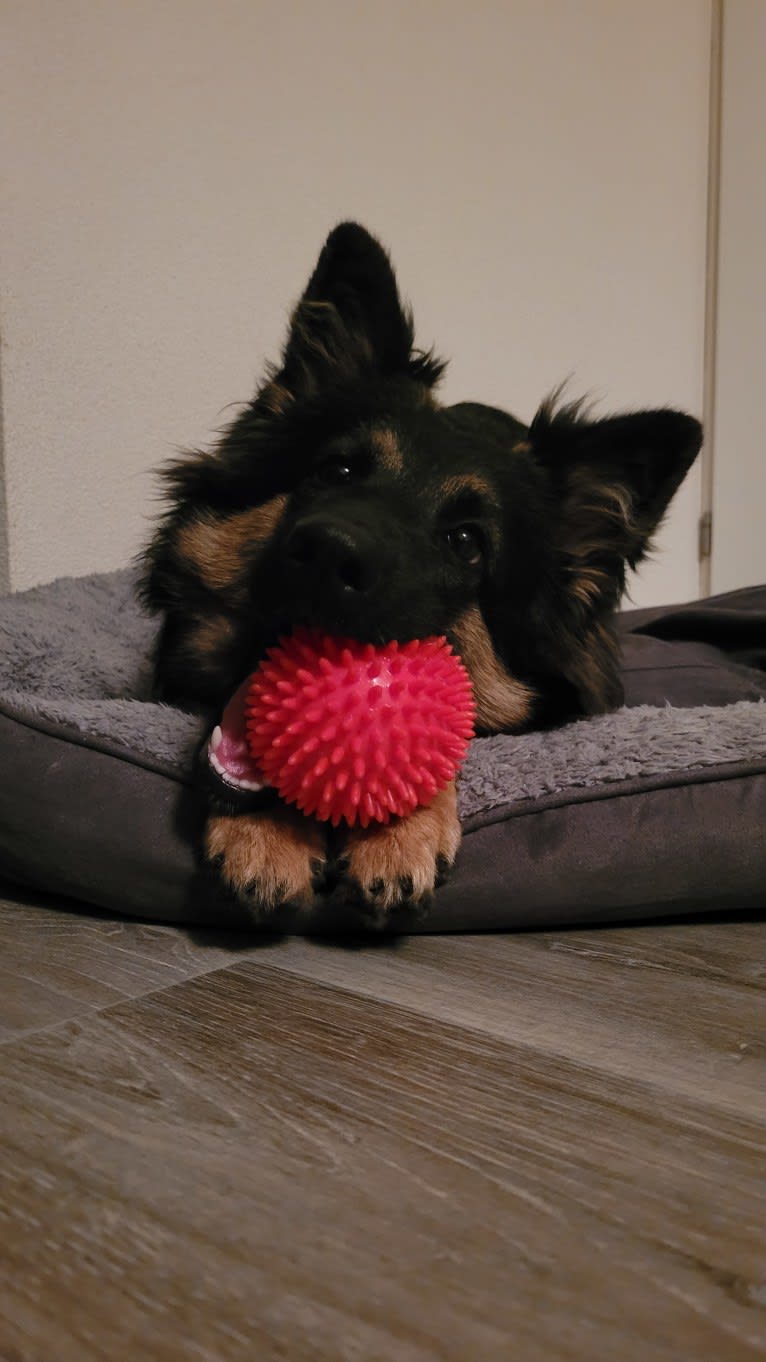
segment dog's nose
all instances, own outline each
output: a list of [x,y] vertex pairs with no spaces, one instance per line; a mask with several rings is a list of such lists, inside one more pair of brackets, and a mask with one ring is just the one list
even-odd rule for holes
[[374,546],[359,529],[342,526],[329,520],[314,519],[300,522],[291,531],[285,546],[285,553],[291,565],[306,574],[310,573],[321,579],[322,583],[348,594],[365,594],[374,586],[378,576],[374,558]]

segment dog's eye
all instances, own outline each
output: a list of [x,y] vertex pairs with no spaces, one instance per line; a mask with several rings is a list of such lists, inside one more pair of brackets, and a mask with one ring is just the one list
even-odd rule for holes
[[483,556],[483,541],[480,531],[471,525],[460,525],[447,531],[446,540],[453,553],[466,565],[474,566],[480,562]]
[[353,479],[355,470],[350,458],[339,455],[326,458],[320,466],[318,472],[321,480],[327,483],[338,485],[349,482]]

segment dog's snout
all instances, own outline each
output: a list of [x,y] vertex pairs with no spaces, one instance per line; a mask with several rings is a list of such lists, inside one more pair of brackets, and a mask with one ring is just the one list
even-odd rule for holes
[[297,524],[290,534],[285,547],[286,556],[291,565],[304,573],[314,574],[326,584],[347,593],[366,593],[373,587],[377,579],[373,544],[367,541],[360,531],[322,519],[311,519]]

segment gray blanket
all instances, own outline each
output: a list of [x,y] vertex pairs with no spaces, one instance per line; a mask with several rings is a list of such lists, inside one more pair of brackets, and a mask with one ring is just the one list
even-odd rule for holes
[[[194,750],[215,717],[204,718],[151,700],[148,659],[157,624],[143,613],[135,597],[131,570],[79,579],[62,579],[53,584],[0,599],[0,709],[13,717],[56,732],[184,781],[189,780]],[[766,758],[766,703],[745,701],[720,707],[675,708],[642,706],[576,722],[554,731],[474,740],[460,782],[460,813],[467,820],[515,802],[636,777],[668,774],[693,768]]]

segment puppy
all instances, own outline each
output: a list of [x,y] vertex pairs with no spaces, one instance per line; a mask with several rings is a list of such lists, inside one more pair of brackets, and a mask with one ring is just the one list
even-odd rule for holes
[[[664,408],[589,421],[578,406],[544,402],[529,428],[502,410],[474,403],[440,406],[436,392],[444,363],[414,347],[412,313],[402,305],[388,255],[360,225],[343,222],[328,237],[306,289],[293,313],[282,357],[212,451],[192,453],[163,470],[169,505],[144,556],[142,590],[145,603],[162,617],[155,659],[156,688],[162,699],[220,714],[270,646],[301,623],[373,643],[446,634],[472,675],[480,732],[518,732],[612,709],[622,700],[613,617],[624,588],[626,568],[638,564],[701,444],[701,426],[690,416]],[[404,821],[335,833],[281,803],[273,792],[255,790],[241,763],[218,759],[205,776],[209,806],[204,855],[231,891],[265,915],[282,905],[311,906],[326,885],[381,916],[406,903],[423,906],[454,861],[460,840],[454,783]]]

